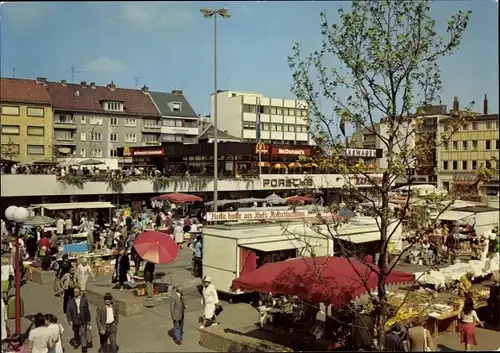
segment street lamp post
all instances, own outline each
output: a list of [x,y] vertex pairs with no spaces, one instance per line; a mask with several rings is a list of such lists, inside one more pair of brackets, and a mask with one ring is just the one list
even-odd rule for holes
[[29,212],[26,208],[22,207],[13,206],[9,206],[5,211],[5,216],[8,221],[15,222],[16,226],[15,259],[14,258],[15,264],[14,263],[15,273],[15,323],[16,333],[21,334],[21,293],[20,289],[21,285],[21,259],[20,254],[19,235],[19,231],[20,225],[27,221],[29,217]]
[[218,108],[217,103],[217,38],[217,17],[219,16],[222,18],[230,18],[231,16],[227,8],[223,8],[215,10],[206,8],[199,9],[205,18],[214,18],[214,46],[213,44],[214,51],[213,56],[214,54],[214,69],[213,67],[214,75],[214,105],[213,120],[214,134],[213,138],[214,148],[214,182],[213,186],[214,200],[213,207],[215,212],[217,211],[218,191],[218,127],[217,112]]

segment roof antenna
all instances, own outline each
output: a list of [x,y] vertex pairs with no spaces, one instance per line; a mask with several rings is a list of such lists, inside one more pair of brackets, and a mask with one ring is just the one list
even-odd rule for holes
[[142,79],[142,77],[140,77],[134,76],[135,84],[135,90],[136,88],[137,90],[140,85],[140,79]]

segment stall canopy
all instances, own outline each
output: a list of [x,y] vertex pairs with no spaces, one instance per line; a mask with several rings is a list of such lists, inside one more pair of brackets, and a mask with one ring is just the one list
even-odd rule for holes
[[40,207],[44,209],[51,210],[61,210],[84,209],[99,209],[114,208],[115,206],[109,202],[77,202],[73,203],[63,203],[41,204],[30,205],[36,207]]
[[274,204],[282,204],[286,203],[285,199],[284,199],[275,193],[272,194],[265,198],[265,201]]
[[[269,263],[248,274],[236,279],[232,283],[234,290],[254,291],[295,295],[302,299],[315,303],[321,302],[339,307],[343,306],[366,292],[377,287],[378,275],[378,267],[371,264],[363,263],[356,259],[324,256],[320,257],[300,258],[281,262]],[[399,284],[411,282],[415,280],[414,274],[393,270],[386,278],[385,284]]]
[[200,197],[195,195],[186,194],[182,193],[169,193],[171,194],[166,194],[157,196],[152,198],[152,200],[158,200],[167,201],[175,203],[182,203],[197,202],[201,202],[204,200]]
[[301,201],[308,202],[312,201],[314,200],[310,197],[304,196],[295,195],[297,196],[293,196],[286,198],[286,202],[303,202]]

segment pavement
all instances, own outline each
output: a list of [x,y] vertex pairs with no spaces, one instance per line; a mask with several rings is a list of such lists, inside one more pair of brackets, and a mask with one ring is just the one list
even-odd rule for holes
[[[201,303],[201,296],[196,289],[199,279],[194,279],[188,270],[191,260],[191,250],[182,248],[178,259],[173,263],[165,265],[157,265],[156,271],[165,273],[163,283],[181,284],[185,289],[185,302],[187,307],[185,315],[184,340],[181,346],[176,345],[168,333],[173,327],[170,315],[168,298],[158,301],[153,308],[144,307],[140,316],[120,317],[117,341],[121,352],[161,352],[165,351],[192,352],[210,352],[210,350],[199,345],[199,319],[203,312],[203,307]],[[29,317],[39,312],[46,313],[51,313],[57,316],[65,331],[63,335],[63,345],[68,353],[75,351],[68,343],[72,336],[72,332],[63,313],[62,306],[62,298],[53,296],[52,283],[41,285],[29,281],[22,288],[22,295],[25,305],[25,317],[22,321],[23,331],[27,331],[31,323]],[[238,304],[238,309],[227,303],[222,303],[224,310],[219,318],[221,328],[236,329],[253,324],[258,321],[258,314],[250,305]],[[491,330],[478,328],[477,333],[478,345],[476,350],[497,350],[500,345],[500,332]],[[434,342],[440,351],[446,351],[465,350],[460,343],[458,335],[454,333],[449,333],[434,338]],[[94,346],[89,352],[97,352],[99,347],[99,338],[95,328],[95,317],[96,309],[95,305],[90,305],[93,326],[92,335]],[[110,276],[95,279],[101,283],[109,283],[110,293],[116,292],[112,287]],[[14,326],[14,320],[9,320],[8,324],[13,332]]]

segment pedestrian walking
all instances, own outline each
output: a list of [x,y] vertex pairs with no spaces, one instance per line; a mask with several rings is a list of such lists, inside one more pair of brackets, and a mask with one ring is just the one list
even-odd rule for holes
[[[100,339],[100,353],[110,352],[115,353],[117,352],[117,346],[116,341],[117,331],[119,319],[119,314],[115,304],[113,302],[113,298],[111,293],[106,293],[104,297],[104,303],[97,308],[97,326],[99,331]],[[110,349],[106,351],[106,346],[109,339],[110,345]]]
[[31,353],[48,353],[49,351],[54,345],[51,332],[47,326],[46,328],[46,322],[45,317],[41,312],[35,315],[33,320],[35,328],[30,331],[28,337],[28,351]]
[[202,236],[198,235],[193,243],[191,243],[190,248],[193,252],[193,276],[196,277],[202,277],[202,261],[203,247]]
[[154,284],[153,286],[155,268],[155,264],[150,262],[145,263],[144,272],[144,280],[146,283],[146,291],[148,298],[152,298],[154,294]]
[[45,315],[46,322],[47,326],[50,331],[52,335],[52,341],[54,345],[50,350],[49,348],[49,353],[65,353],[62,344],[62,336],[64,329],[61,324],[58,323],[58,319],[54,315],[49,313]]
[[80,294],[82,294],[80,287],[76,287],[74,290],[74,297],[69,300],[67,307],[67,318],[69,323],[72,327],[74,336],[72,342],[73,347],[76,349],[81,345],[82,353],[86,353],[88,348],[87,343],[87,330],[91,320],[88,299]]
[[88,281],[89,276],[91,276],[93,280],[95,277],[91,267],[88,262],[88,258],[84,257],[80,259],[82,260],[81,261],[77,266],[76,273],[75,278],[76,276],[76,283],[84,293],[86,290],[86,285]]
[[14,277],[14,268],[10,263],[8,258],[2,256],[1,261],[1,285],[2,299],[7,302],[8,293],[11,287],[11,284]]
[[128,255],[125,254],[125,249],[123,248],[119,250],[119,254],[116,259],[115,266],[115,270],[114,274],[115,280],[119,283],[120,291],[123,291],[124,287],[124,283],[128,280],[127,276],[129,271],[130,271],[130,263]]
[[216,307],[219,302],[217,292],[214,286],[210,277],[206,275],[203,279],[203,296],[200,302],[205,305],[202,325],[199,327],[202,329],[210,325],[217,325],[217,322],[215,322],[215,313]]
[[412,327],[408,329],[408,339],[410,346],[410,351],[413,352],[436,351],[436,348],[433,341],[429,330],[425,328],[426,322],[424,318],[418,317],[412,321],[411,325]]
[[74,296],[75,289],[76,285],[74,274],[75,270],[72,266],[67,273],[62,276],[61,281],[61,286],[64,292],[63,299],[63,311],[66,315],[67,311],[67,307],[68,303]]
[[11,335],[9,335],[9,330],[7,324],[8,315],[7,314],[7,309],[5,304],[3,300],[0,300],[1,302],[1,310],[0,314],[1,318],[1,336],[3,340],[3,338],[7,338]]
[[175,343],[181,346],[183,337],[184,317],[185,310],[186,308],[184,303],[182,287],[176,286],[172,287],[172,293],[170,303],[170,307],[171,317],[173,321],[173,328]]
[[464,306],[462,310],[459,315],[460,325],[460,341],[465,347],[465,351],[470,351],[472,345],[476,346],[477,344],[475,328],[474,323],[478,323],[480,326],[484,326],[483,322],[479,319],[474,308],[473,298],[466,298],[464,304]]

